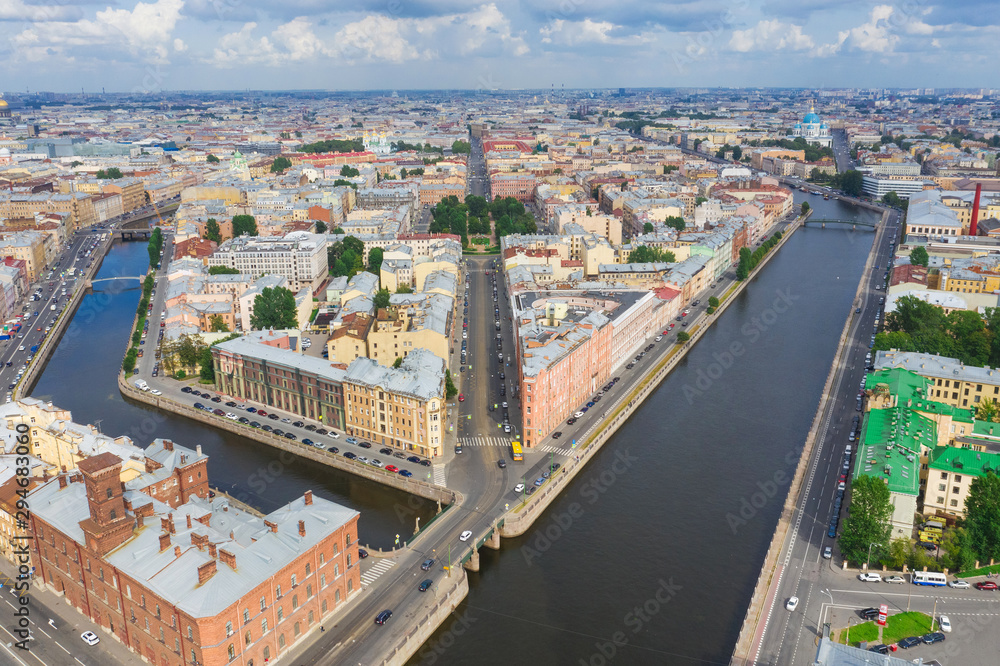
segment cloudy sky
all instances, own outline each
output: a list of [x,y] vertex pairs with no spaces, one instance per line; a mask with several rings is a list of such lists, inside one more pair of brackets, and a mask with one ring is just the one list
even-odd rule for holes
[[998,87],[1000,76],[988,60],[1000,33],[996,0],[901,0],[895,3],[857,0],[515,0],[173,0],[0,0],[1,88],[9,90],[73,90],[143,91],[203,89],[549,88],[657,86],[764,86],[829,87],[853,86]]

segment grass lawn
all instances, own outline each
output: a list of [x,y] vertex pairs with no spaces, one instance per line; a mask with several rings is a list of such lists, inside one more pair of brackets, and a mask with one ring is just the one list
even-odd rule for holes
[[1000,564],[996,565],[983,567],[965,572],[956,573],[956,578],[965,578],[979,576],[984,576],[989,573],[996,573],[1000,572]]
[[[883,630],[881,642],[887,645],[896,643],[903,638],[911,636],[921,636],[931,631],[931,619],[929,615],[918,612],[910,612],[890,615]],[[878,627],[873,620],[850,628],[850,644],[856,646],[861,642],[873,642],[878,640]],[[839,636],[839,643],[846,643],[848,630],[843,628]]]

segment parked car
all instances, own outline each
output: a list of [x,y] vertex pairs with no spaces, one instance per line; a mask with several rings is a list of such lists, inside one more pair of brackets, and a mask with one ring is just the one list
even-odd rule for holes
[[100,641],[98,637],[94,632],[90,631],[86,631],[81,634],[81,638],[87,645],[92,646],[97,645]]
[[887,583],[897,583],[901,584],[906,582],[905,577],[898,575],[893,575],[886,578],[885,581]]
[[920,637],[912,636],[901,639],[897,644],[899,648],[906,649],[922,644],[922,640]]
[[880,574],[872,572],[865,572],[858,575],[858,579],[864,582],[881,582],[882,578],[881,578]]
[[971,586],[969,582],[965,580],[954,580],[948,582],[948,586],[952,588],[959,589],[969,589]]
[[859,610],[860,617],[866,620],[872,620],[878,617],[879,613],[877,608],[870,607]]
[[941,631],[946,633],[950,633],[952,631],[952,627],[948,616],[942,615],[939,619],[939,623]]
[[946,638],[944,634],[939,632],[932,632],[920,637],[924,644],[932,644],[944,641]]
[[998,584],[992,581],[982,581],[975,584],[976,589],[981,590],[988,590],[993,591],[998,590]]

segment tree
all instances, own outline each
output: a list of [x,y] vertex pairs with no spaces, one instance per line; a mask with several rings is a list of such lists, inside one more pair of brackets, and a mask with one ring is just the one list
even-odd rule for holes
[[673,263],[677,260],[672,252],[664,250],[660,248],[652,248],[644,245],[640,245],[630,252],[628,259],[628,263],[649,263],[658,262]]
[[855,197],[860,196],[862,192],[863,176],[858,170],[850,170],[841,175],[840,182],[840,187],[847,195]]
[[732,152],[732,156],[734,161],[739,161],[742,157],[742,148],[738,145],[733,147]]
[[211,163],[218,163],[221,161],[220,160],[216,155],[209,153],[206,158],[206,162]]
[[256,330],[269,329],[288,329],[297,327],[297,311],[294,296],[291,291],[283,287],[265,287],[259,295],[254,299],[253,312],[251,316],[251,327]]
[[282,173],[293,165],[288,158],[279,155],[272,163],[270,170],[271,173]]
[[884,203],[895,208],[907,209],[908,205],[908,201],[901,198],[898,195],[895,191],[890,191],[882,197],[883,204]]
[[405,167],[400,170],[400,179],[404,179],[407,177],[408,173],[406,168]]
[[83,162],[76,160],[75,160],[71,162],[70,167],[70,168],[74,168],[83,164]]
[[977,560],[984,562],[1000,558],[1000,478],[990,470],[984,475],[973,478],[965,504],[966,513],[965,526],[969,549]]
[[328,226],[327,223],[319,219],[316,223],[316,232],[319,234],[326,234],[328,230]]
[[686,342],[690,339],[690,335],[685,331],[680,331],[677,335],[677,342]]
[[718,307],[720,302],[718,298],[714,296],[710,296],[708,300],[709,306],[713,307]]
[[360,171],[357,169],[346,164],[344,164],[340,172],[340,175],[346,178],[355,177],[360,175]]
[[445,375],[445,379],[446,399],[450,399],[457,395],[458,391],[453,382],[450,371],[446,369]]
[[199,355],[199,362],[200,366],[199,375],[201,380],[215,384],[215,377],[212,353],[210,346],[205,346],[201,351]]
[[127,351],[122,364],[123,369],[126,374],[131,374],[135,366],[137,358],[137,350],[133,347]]
[[334,227],[329,233],[342,235],[345,234],[345,233],[343,229],[339,227]]
[[112,167],[107,170],[99,170],[95,176],[99,179],[119,179],[123,177],[123,175],[120,169],[116,167]]
[[808,202],[803,202],[801,205],[801,210],[802,214],[803,214],[807,213],[810,209],[811,207]]
[[469,154],[471,151],[471,147],[470,143],[462,140],[457,140],[453,142],[451,148],[452,152],[456,154]]
[[221,315],[212,315],[210,318],[210,326],[212,332],[231,332],[228,326],[224,320]]
[[205,346],[200,337],[197,336],[183,335],[177,342],[173,350],[177,359],[184,368],[194,368],[197,364],[199,360],[202,348]]
[[910,253],[910,261],[912,265],[927,267],[929,262],[929,255],[926,248],[917,245]]
[[209,275],[215,275],[238,274],[241,272],[237,269],[226,266],[213,266],[209,268]]
[[400,283],[397,287],[396,294],[412,294],[413,290],[411,286],[404,283]]
[[214,218],[209,218],[206,223],[206,230],[204,236],[205,239],[219,243],[221,243],[221,233],[220,228],[217,222]]
[[397,356],[393,363],[392,367],[398,369],[402,365],[403,359],[402,357]]
[[853,480],[850,512],[846,520],[844,529],[839,539],[840,548],[844,558],[858,565],[867,561],[870,546],[872,560],[877,561],[888,554],[891,531],[891,520],[893,508],[888,487],[880,478],[867,475],[860,475]]
[[[654,226],[651,222],[646,222],[643,226],[643,233],[648,234],[653,232],[654,230]],[[589,208],[588,211],[589,213]]]
[[383,249],[375,247],[369,251],[368,266],[368,271],[376,275],[379,275],[381,266],[383,261]]
[[374,305],[376,309],[387,308],[390,304],[390,291],[386,288],[379,289],[374,298]]
[[243,235],[258,236],[258,231],[255,219],[252,215],[237,215],[232,218],[233,236],[238,237]]
[[679,232],[683,231],[686,227],[686,223],[682,217],[676,216],[667,216],[664,221],[665,226],[674,228]]

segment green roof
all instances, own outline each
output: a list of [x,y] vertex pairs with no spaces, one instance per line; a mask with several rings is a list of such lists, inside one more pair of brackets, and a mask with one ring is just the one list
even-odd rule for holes
[[899,368],[888,368],[878,370],[867,374],[865,388],[869,390],[874,390],[877,384],[888,384],[889,393],[898,397],[898,404],[904,404],[911,399],[926,399],[929,393],[931,381],[911,371]]
[[916,496],[919,491],[920,450],[922,446],[933,450],[937,444],[936,425],[932,420],[909,409],[897,407],[893,409],[873,410],[868,413],[855,461],[854,478],[864,475],[880,478],[887,482],[891,492]]
[[930,453],[929,462],[929,468],[944,471],[957,472],[977,476],[981,476],[989,472],[1000,475],[1000,453],[979,452],[971,449],[951,447],[942,447]]
[[976,420],[973,424],[972,436],[979,436],[985,438],[989,438],[991,437],[997,440],[1000,440],[1000,423],[996,423],[989,421],[982,421]]
[[914,410],[935,415],[949,415],[953,421],[965,423],[973,423],[974,421],[971,410],[966,407],[957,407],[944,403],[927,400],[922,400],[918,399],[906,405]]

